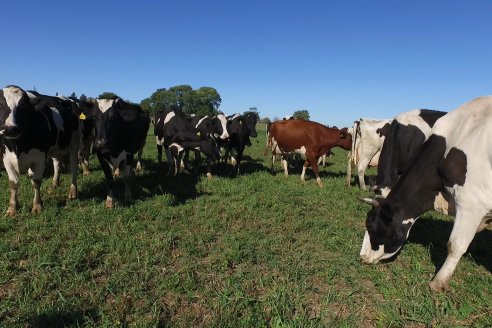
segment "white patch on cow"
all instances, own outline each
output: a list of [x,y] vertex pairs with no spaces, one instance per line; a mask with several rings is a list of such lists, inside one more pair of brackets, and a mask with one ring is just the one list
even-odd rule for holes
[[225,139],[229,138],[229,135],[227,131],[227,119],[225,115],[221,114],[220,113],[217,117],[221,123],[221,124],[223,131],[222,135],[220,137],[221,139]]
[[306,166],[303,166],[303,168],[301,176],[301,180],[304,181],[305,181],[305,178]]
[[195,127],[196,130],[198,127],[203,121],[204,120],[209,117],[208,116],[207,114],[206,116],[205,116],[199,120]]
[[380,245],[376,251],[372,250],[371,245],[369,234],[366,229],[360,253],[360,256],[363,262],[369,264],[373,264],[377,263],[381,260],[390,258],[398,252],[401,246],[393,253],[385,253],[384,249],[384,245]]
[[9,180],[17,182],[19,174],[25,173],[29,170],[32,165],[39,165],[45,161],[46,157],[45,153],[44,153],[37,149],[32,148],[26,153],[20,153],[18,157],[13,151],[12,153],[7,147],[6,149],[3,158],[4,165],[9,177]]
[[11,111],[5,122],[6,127],[7,126],[16,126],[14,111],[18,105],[19,102],[22,97],[22,92],[19,88],[15,87],[8,87],[3,90],[4,92],[4,97],[8,106],[11,110]]
[[159,138],[157,135],[156,138],[155,136],[157,145],[161,146],[164,145],[164,138]]
[[422,110],[418,109],[416,109],[401,114],[395,117],[395,120],[399,123],[403,125],[407,126],[411,125],[416,127],[421,131],[424,133],[426,139],[430,136],[431,132],[431,128],[426,121],[425,122],[421,116],[419,116]]
[[159,117],[156,123],[156,125],[160,122],[161,118]]
[[305,155],[306,151],[306,147],[304,146],[301,147],[301,148],[294,150],[294,152],[304,155]]
[[382,197],[386,198],[390,192],[392,190],[388,187],[383,187],[385,188],[380,189],[381,195]]
[[231,121],[240,116],[239,112],[238,114],[237,112],[235,115],[234,113],[234,117],[233,115],[229,120],[231,120]]
[[164,120],[164,124],[166,124],[176,115],[173,110],[172,112],[170,112],[166,115]]
[[409,219],[404,220],[403,219],[402,224],[408,225],[406,224],[412,224],[412,226],[415,221],[415,219],[411,218]]
[[176,147],[178,151],[178,154],[183,151],[184,151],[184,148],[182,146],[177,143],[172,143],[169,147],[169,148],[174,147]]
[[96,100],[99,108],[103,113],[105,112],[113,105],[114,101],[115,100],[109,99],[98,99]]
[[57,108],[53,107],[51,107],[49,108],[53,111],[52,112],[53,119],[58,130],[59,131],[64,131],[63,120],[63,119],[60,113]]

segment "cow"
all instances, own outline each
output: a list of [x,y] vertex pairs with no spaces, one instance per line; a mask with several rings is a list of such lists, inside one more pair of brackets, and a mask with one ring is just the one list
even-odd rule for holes
[[207,157],[207,177],[211,178],[211,163],[220,159],[219,150],[214,139],[210,135],[198,133],[195,127],[191,122],[190,117],[177,108],[169,107],[156,112],[156,123],[154,127],[154,133],[156,137],[158,152],[158,161],[162,163],[162,147],[164,146],[168,162],[169,174],[176,175],[178,171],[178,166],[180,163],[185,150],[199,150]]
[[259,118],[257,113],[249,111],[242,114],[235,114],[227,117],[228,120],[227,125],[227,129],[229,136],[229,138],[225,144],[221,142],[226,150],[225,155],[225,161],[231,155],[231,162],[234,168],[233,170],[233,174],[240,174],[240,165],[245,147],[251,145],[250,137],[255,138],[257,137],[256,124]]
[[[285,121],[277,121],[273,123],[270,129],[269,144],[276,143],[279,150],[284,153],[296,152],[305,155],[306,159],[301,176],[301,180],[304,181],[305,171],[310,164],[316,176],[316,183],[322,188],[322,183],[318,171],[317,161],[319,157],[326,153],[332,148],[337,146],[347,150],[351,149],[352,139],[346,130],[341,130],[330,128],[316,122],[301,120],[287,120]],[[286,164],[284,160],[284,169]]]
[[96,111],[95,137],[94,144],[95,151],[105,176],[107,191],[107,195],[105,203],[105,208],[113,208],[114,204],[113,185],[113,174],[117,168],[121,168],[123,173],[124,189],[124,195],[125,201],[132,202],[132,196],[129,184],[129,180],[133,170],[134,154],[140,151],[145,144],[147,134],[150,124],[149,114],[138,105],[129,103],[120,98],[114,99],[96,99],[99,111]]
[[53,157],[55,172],[52,184],[57,185],[59,180],[59,163],[65,155],[69,154],[70,160],[71,182],[68,198],[73,199],[77,197],[77,153],[79,144],[78,121],[79,114],[69,101],[54,97],[28,93],[18,86],[11,85],[0,90],[0,135],[2,135],[2,159],[8,175],[10,192],[10,199],[6,215],[15,216],[18,206],[18,190],[20,174],[28,172],[34,191],[32,213],[40,213],[42,209],[42,203],[40,189],[43,174],[48,157]]
[[429,284],[434,291],[441,291],[449,287],[449,281],[461,257],[467,249],[475,234],[492,223],[490,216],[492,208],[492,130],[492,95],[474,99],[438,119],[433,126],[430,137],[424,143],[421,151],[391,190],[386,199],[366,200],[374,206],[367,214],[366,229],[360,254],[362,261],[366,263],[375,263],[393,256],[399,251],[408,237],[411,228],[420,215],[434,208],[434,203],[440,195],[444,195],[452,209],[451,214],[456,216],[448,243],[447,259]]
[[369,166],[377,166],[381,149],[383,144],[385,134],[391,124],[391,120],[387,119],[381,120],[362,118],[360,120],[354,122],[351,152],[348,161],[347,168],[346,185],[350,186],[352,171],[352,164],[357,167],[359,182],[359,186],[361,190],[367,190],[364,178],[366,168]]
[[[227,117],[223,114],[219,114],[214,116],[202,115],[192,115],[190,119],[191,124],[194,128],[195,132],[199,135],[208,136],[215,140],[226,140],[230,137],[227,131]],[[198,164],[200,161],[200,154],[199,150],[195,150],[195,159]],[[185,150],[184,161],[186,163],[188,159],[189,155],[189,150]]]
[[424,109],[417,109],[400,114],[394,118],[390,125],[389,129],[384,140],[379,159],[375,189],[376,194],[386,197],[391,189],[403,172],[407,169],[414,158],[420,151],[425,140],[430,136],[431,130],[436,120],[445,115],[447,112]]

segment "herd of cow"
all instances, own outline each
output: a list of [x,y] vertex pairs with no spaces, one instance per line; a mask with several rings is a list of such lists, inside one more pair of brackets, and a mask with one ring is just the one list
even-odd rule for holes
[[[411,228],[420,215],[432,209],[455,216],[455,221],[448,244],[448,255],[444,264],[430,283],[431,288],[438,291],[447,288],[449,280],[459,260],[476,234],[492,223],[492,146],[492,97],[483,97],[472,100],[450,113],[421,109],[403,113],[390,120],[359,119],[352,128],[340,129],[305,120],[285,119],[267,126],[268,143],[265,151],[272,151],[272,167],[276,155],[282,156],[285,174],[288,174],[288,163],[293,153],[302,154],[305,158],[301,177],[303,181],[307,166],[312,166],[318,185],[323,186],[318,171],[318,158],[328,154],[334,146],[350,150],[347,173],[347,185],[351,180],[351,167],[357,166],[360,189],[366,190],[364,171],[368,165],[378,166],[376,181],[372,186],[375,196],[360,199],[374,207],[368,213],[360,258],[367,264],[394,257],[408,237]],[[32,213],[42,211],[40,185],[47,159],[52,157],[54,169],[53,186],[58,186],[61,160],[68,154],[70,161],[71,184],[68,198],[77,198],[77,177],[79,161],[85,174],[88,174],[87,159],[91,150],[96,154],[104,173],[107,187],[106,207],[113,207],[113,175],[117,169],[122,170],[125,201],[131,201],[132,197],[128,181],[134,169],[140,170],[140,158],[151,122],[149,114],[138,106],[118,98],[113,100],[99,99],[88,101],[43,95],[14,86],[8,86],[0,90],[0,155],[9,178],[10,198],[7,215],[15,215],[18,205],[17,197],[20,173],[28,172],[34,189]],[[162,147],[166,151],[169,173],[176,174],[187,160],[189,151],[195,151],[195,159],[200,160],[200,152],[206,157],[207,175],[211,177],[211,165],[221,160],[221,148],[225,149],[226,159],[230,156],[237,174],[244,149],[256,135],[257,113],[248,112],[242,115],[190,116],[171,106],[157,112],[153,121],[158,151],[158,161],[162,162]],[[138,161],[134,166],[135,153]]]

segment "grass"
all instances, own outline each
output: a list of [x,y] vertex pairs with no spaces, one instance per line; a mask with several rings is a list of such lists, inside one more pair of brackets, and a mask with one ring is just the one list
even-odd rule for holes
[[[492,266],[491,232],[487,230],[477,235],[453,276],[450,291],[439,294],[432,293],[427,284],[445,259],[447,239],[452,227],[452,219],[430,212],[417,221],[401,253],[393,262],[376,265],[362,265],[358,256],[364,231],[364,222],[368,207],[356,199],[363,194],[356,186],[345,187],[346,151],[336,149],[328,167],[321,169],[324,188],[317,187],[311,170],[306,183],[299,181],[300,169],[293,170],[287,179],[277,163],[275,176],[270,174],[268,157],[263,157],[265,133],[259,125],[259,136],[247,150],[242,175],[233,178],[224,168],[215,168],[213,180],[190,174],[173,177],[165,175],[165,166],[156,165],[155,142],[150,134],[144,156],[144,172],[134,177],[133,190],[135,202],[130,205],[118,202],[113,210],[104,209],[105,189],[102,172],[95,158],[91,159],[92,175],[79,178],[80,199],[66,202],[69,176],[63,175],[61,188],[48,195],[48,179],[42,185],[44,212],[35,216],[30,214],[32,191],[27,177],[23,177],[20,192],[21,207],[16,218],[0,218],[0,325],[11,327],[95,326],[150,327],[180,326],[247,327],[267,326],[276,327],[407,327],[492,326],[491,304]],[[6,172],[1,174],[0,210],[4,213],[7,209],[9,193]],[[123,183],[117,179],[115,194],[118,200],[123,199]]]

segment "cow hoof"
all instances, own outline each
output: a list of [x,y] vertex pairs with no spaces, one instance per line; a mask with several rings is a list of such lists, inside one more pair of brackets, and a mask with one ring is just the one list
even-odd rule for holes
[[213,177],[211,173],[208,173],[206,174],[208,179],[211,180]]
[[58,186],[56,185],[51,185],[48,189],[48,194],[53,195],[55,193]]
[[140,162],[138,162],[135,169],[135,172],[138,173],[142,172],[143,170]]
[[449,286],[448,282],[440,282],[435,279],[430,282],[429,283],[429,287],[435,292],[442,292],[448,290],[449,290]]
[[70,200],[78,198],[77,197],[77,190],[75,186],[71,186],[68,197]]
[[16,215],[16,210],[15,206],[9,206],[9,208],[7,210],[6,214],[8,217],[12,217]]
[[114,178],[115,177],[119,177],[120,175],[120,171],[118,167],[113,173]]
[[111,200],[106,200],[105,204],[105,208],[112,209],[113,207],[113,201]]
[[34,204],[31,211],[32,214],[38,214],[42,212],[42,205],[40,204]]
[[83,175],[85,176],[89,176],[90,175],[90,171],[83,171]]

